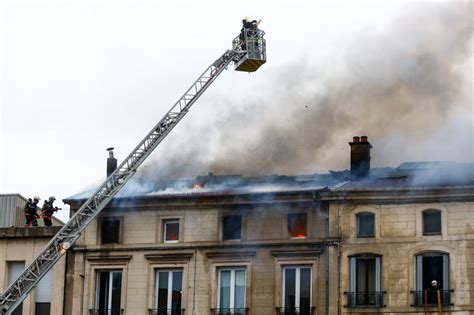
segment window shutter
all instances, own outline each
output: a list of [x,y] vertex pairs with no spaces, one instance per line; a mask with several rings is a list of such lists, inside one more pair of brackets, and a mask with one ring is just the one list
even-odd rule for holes
[[423,273],[422,266],[422,258],[424,258],[420,255],[416,256],[416,291],[421,291],[423,290],[423,286],[422,271]]
[[356,259],[355,257],[351,257],[349,261],[350,261],[350,273],[349,271],[350,276],[349,290],[351,292],[356,292]]
[[375,266],[376,270],[375,275],[375,290],[376,292],[380,292],[381,290],[381,257],[376,257],[375,260]]
[[449,256],[447,255],[443,255],[443,290],[449,290]]

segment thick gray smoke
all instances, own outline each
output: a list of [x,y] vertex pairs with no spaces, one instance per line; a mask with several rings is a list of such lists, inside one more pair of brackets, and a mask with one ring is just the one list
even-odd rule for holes
[[210,171],[216,174],[262,175],[275,173],[292,174],[348,168],[349,150],[347,142],[355,135],[367,135],[374,146],[373,165],[394,166],[406,161],[423,160],[474,160],[472,109],[472,54],[473,26],[472,1],[438,4],[432,3],[414,7],[381,32],[369,32],[356,38],[344,54],[343,63],[336,65],[291,64],[271,74],[260,90],[265,91],[244,104],[234,104],[229,100],[219,100],[228,103],[215,121],[210,122],[214,129],[194,130],[193,135],[187,134],[185,150],[179,143],[166,143],[165,162],[149,162],[140,172],[141,176],[190,177]]

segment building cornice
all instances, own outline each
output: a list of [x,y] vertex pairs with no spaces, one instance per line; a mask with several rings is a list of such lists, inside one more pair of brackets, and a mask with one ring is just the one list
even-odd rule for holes
[[428,187],[396,188],[387,189],[383,188],[343,190],[343,189],[321,192],[320,195],[320,200],[331,203],[338,203],[365,204],[369,203],[386,204],[419,203],[459,202],[463,202],[474,201],[474,186],[454,186],[452,187]]

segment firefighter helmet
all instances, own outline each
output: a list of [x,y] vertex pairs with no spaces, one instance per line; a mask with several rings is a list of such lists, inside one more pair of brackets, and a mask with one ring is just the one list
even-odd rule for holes
[[53,201],[57,199],[53,196],[50,196],[48,199],[49,201]]
[[248,22],[249,21],[249,17],[244,17],[243,20],[243,22]]
[[38,196],[34,196],[33,200],[38,200],[38,202],[41,198]]

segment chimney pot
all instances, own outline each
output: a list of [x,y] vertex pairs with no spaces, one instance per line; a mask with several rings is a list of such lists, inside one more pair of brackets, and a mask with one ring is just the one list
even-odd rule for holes
[[353,142],[349,143],[351,150],[350,162],[351,168],[350,170],[352,179],[360,179],[368,176],[370,172],[370,151],[372,147],[368,140],[367,136],[358,137],[358,136],[353,137]]
[[114,172],[117,167],[117,159],[115,159],[113,153],[114,147],[110,147],[106,149],[109,153],[109,157],[107,159],[107,165],[106,172],[108,178],[113,172]]

